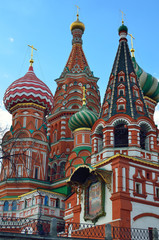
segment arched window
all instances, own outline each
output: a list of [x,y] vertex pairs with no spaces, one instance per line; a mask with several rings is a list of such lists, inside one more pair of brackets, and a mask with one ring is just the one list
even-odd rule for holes
[[16,211],[17,209],[17,205],[16,201],[13,201],[12,204],[12,211]]
[[44,205],[47,206],[48,206],[48,202],[49,200],[48,196],[45,196],[44,201]]
[[115,141],[114,146],[117,147],[128,147],[128,130],[127,125],[121,124],[117,124],[119,125],[115,126],[114,137]]
[[5,200],[4,205],[3,211],[8,211],[9,209],[9,203],[10,202],[6,201]]
[[121,96],[122,95],[123,97],[124,94],[124,90],[123,89],[119,89],[119,95]]
[[60,208],[60,201],[58,197],[56,200],[56,208]]

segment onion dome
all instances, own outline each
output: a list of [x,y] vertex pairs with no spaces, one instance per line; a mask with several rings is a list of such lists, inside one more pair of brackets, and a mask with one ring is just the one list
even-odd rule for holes
[[79,16],[77,13],[77,20],[71,24],[70,29],[72,31],[75,29],[81,29],[83,33],[85,29],[85,25],[80,21],[79,20]]
[[68,125],[71,131],[73,131],[79,128],[84,128],[82,127],[88,128],[92,128],[92,127],[97,119],[97,117],[92,111],[88,109],[86,105],[83,105],[79,112],[78,112],[71,116],[70,121],[69,119]]
[[159,102],[159,83],[157,79],[150,74],[145,72],[137,63],[134,56],[133,55],[132,60],[135,70],[136,74],[139,80],[141,87],[143,91],[144,95],[156,101],[157,102]]
[[127,41],[128,28],[124,25],[124,22],[121,23],[123,24],[119,27],[118,32],[118,33],[120,37],[119,41]]
[[32,64],[31,64],[27,73],[22,77],[14,81],[7,89],[4,95],[3,101],[4,101],[5,108],[11,113],[12,112],[12,108],[17,104],[28,103],[33,103],[41,106],[45,108],[46,108],[46,115],[50,112],[53,107],[53,96],[50,90],[45,83],[40,80],[35,74],[33,70]]
[[119,28],[118,31],[120,36],[121,31],[122,32],[126,32],[127,35],[128,30],[127,25],[126,27],[123,23]]

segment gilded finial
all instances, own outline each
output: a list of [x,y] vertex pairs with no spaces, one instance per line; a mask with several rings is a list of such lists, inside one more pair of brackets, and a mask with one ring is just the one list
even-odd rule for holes
[[77,9],[77,13],[76,17],[77,15],[77,20],[79,20],[79,8],[80,10],[79,6],[76,5]]
[[83,91],[83,97],[82,102],[83,100],[83,105],[86,105],[86,91],[87,91],[85,86],[82,87]]
[[131,35],[133,34],[128,34],[131,38],[131,50],[130,50],[133,58],[134,56],[135,58],[134,53],[135,51],[133,47],[133,39],[136,39]]
[[33,49],[37,51],[38,50],[34,48],[32,44],[32,47],[31,45],[27,45],[31,48],[32,48],[31,53],[30,66],[32,66],[34,62],[33,57]]
[[122,24],[124,24],[124,17],[126,14],[122,11],[120,9],[120,11],[122,14]]

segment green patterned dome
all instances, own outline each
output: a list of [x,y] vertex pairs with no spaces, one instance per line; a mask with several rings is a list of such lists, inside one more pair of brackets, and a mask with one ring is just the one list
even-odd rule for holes
[[128,32],[128,28],[123,24],[119,27],[118,31],[119,33],[123,31],[127,33]]
[[150,74],[145,72],[137,63],[134,56],[133,58],[132,56],[132,60],[135,70],[136,74],[139,79],[140,85],[143,91],[144,95],[156,101],[157,102],[159,102],[159,83],[157,79]]
[[88,109],[86,105],[83,105],[79,112],[75,113],[70,119],[68,123],[68,125],[71,131],[73,131],[79,128],[84,128],[82,127],[88,128],[92,128],[93,125],[97,119],[97,117],[92,111]]

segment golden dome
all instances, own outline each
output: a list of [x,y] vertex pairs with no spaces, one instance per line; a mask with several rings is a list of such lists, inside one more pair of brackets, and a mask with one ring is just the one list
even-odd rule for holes
[[71,31],[75,29],[81,29],[83,33],[85,29],[85,25],[81,22],[79,20],[79,16],[77,13],[77,20],[71,24],[70,29]]

